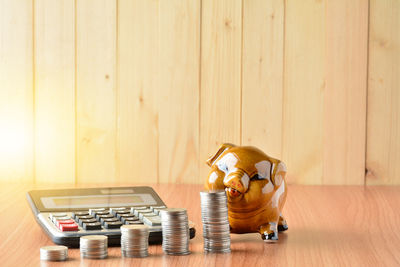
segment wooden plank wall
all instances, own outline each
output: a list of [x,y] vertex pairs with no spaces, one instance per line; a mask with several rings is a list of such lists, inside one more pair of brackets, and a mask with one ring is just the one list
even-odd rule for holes
[[269,1],[255,0],[87,0],[0,0],[0,181],[34,181],[38,183],[130,183],[202,183],[209,170],[204,161],[224,142],[258,146],[269,154],[285,161],[289,169],[288,182],[303,184],[400,184],[400,30],[400,2],[395,0],[318,1],[276,0]]

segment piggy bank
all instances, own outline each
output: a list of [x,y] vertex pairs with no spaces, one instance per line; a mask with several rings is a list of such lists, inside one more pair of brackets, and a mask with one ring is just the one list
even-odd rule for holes
[[286,200],[287,188],[285,180],[286,168],[285,164],[279,160],[270,157],[257,148],[249,146],[236,146],[232,144],[223,144],[213,156],[207,160],[207,164],[212,168],[205,183],[205,187],[209,190],[218,190],[225,189],[227,195],[229,223],[231,228],[231,233],[242,233],[259,232],[263,240],[268,241],[274,241],[278,239],[278,231],[284,231],[288,229],[287,224],[282,214],[282,209]]

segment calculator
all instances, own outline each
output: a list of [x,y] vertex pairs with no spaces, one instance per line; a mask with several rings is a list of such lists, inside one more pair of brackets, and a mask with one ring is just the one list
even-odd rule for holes
[[[27,193],[27,199],[34,214],[36,220],[53,242],[60,245],[64,245],[70,247],[79,247],[80,237],[87,235],[104,235],[108,236],[108,246],[120,246],[120,242],[121,234],[120,227],[125,224],[143,224],[149,226],[149,244],[158,244],[162,242],[162,229],[161,224],[160,211],[167,208],[165,204],[153,189],[147,186],[141,186],[139,187],[119,187],[97,188],[64,189],[48,190],[32,190]],[[194,223],[189,221],[190,238],[195,237],[195,230]]]

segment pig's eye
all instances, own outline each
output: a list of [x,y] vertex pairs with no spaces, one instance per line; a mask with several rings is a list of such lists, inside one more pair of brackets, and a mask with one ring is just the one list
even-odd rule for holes
[[222,163],[218,163],[218,167],[221,171],[226,172],[228,172],[228,166],[226,164]]

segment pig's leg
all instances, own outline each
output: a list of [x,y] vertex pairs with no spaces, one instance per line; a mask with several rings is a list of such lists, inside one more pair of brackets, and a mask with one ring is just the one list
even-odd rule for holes
[[286,221],[282,214],[280,214],[279,218],[278,227],[278,231],[284,231],[288,230],[288,226]]
[[278,225],[278,221],[276,222],[270,222],[266,224],[261,225],[259,229],[259,231],[263,240],[266,241],[274,241],[278,240],[278,231],[277,227]]

